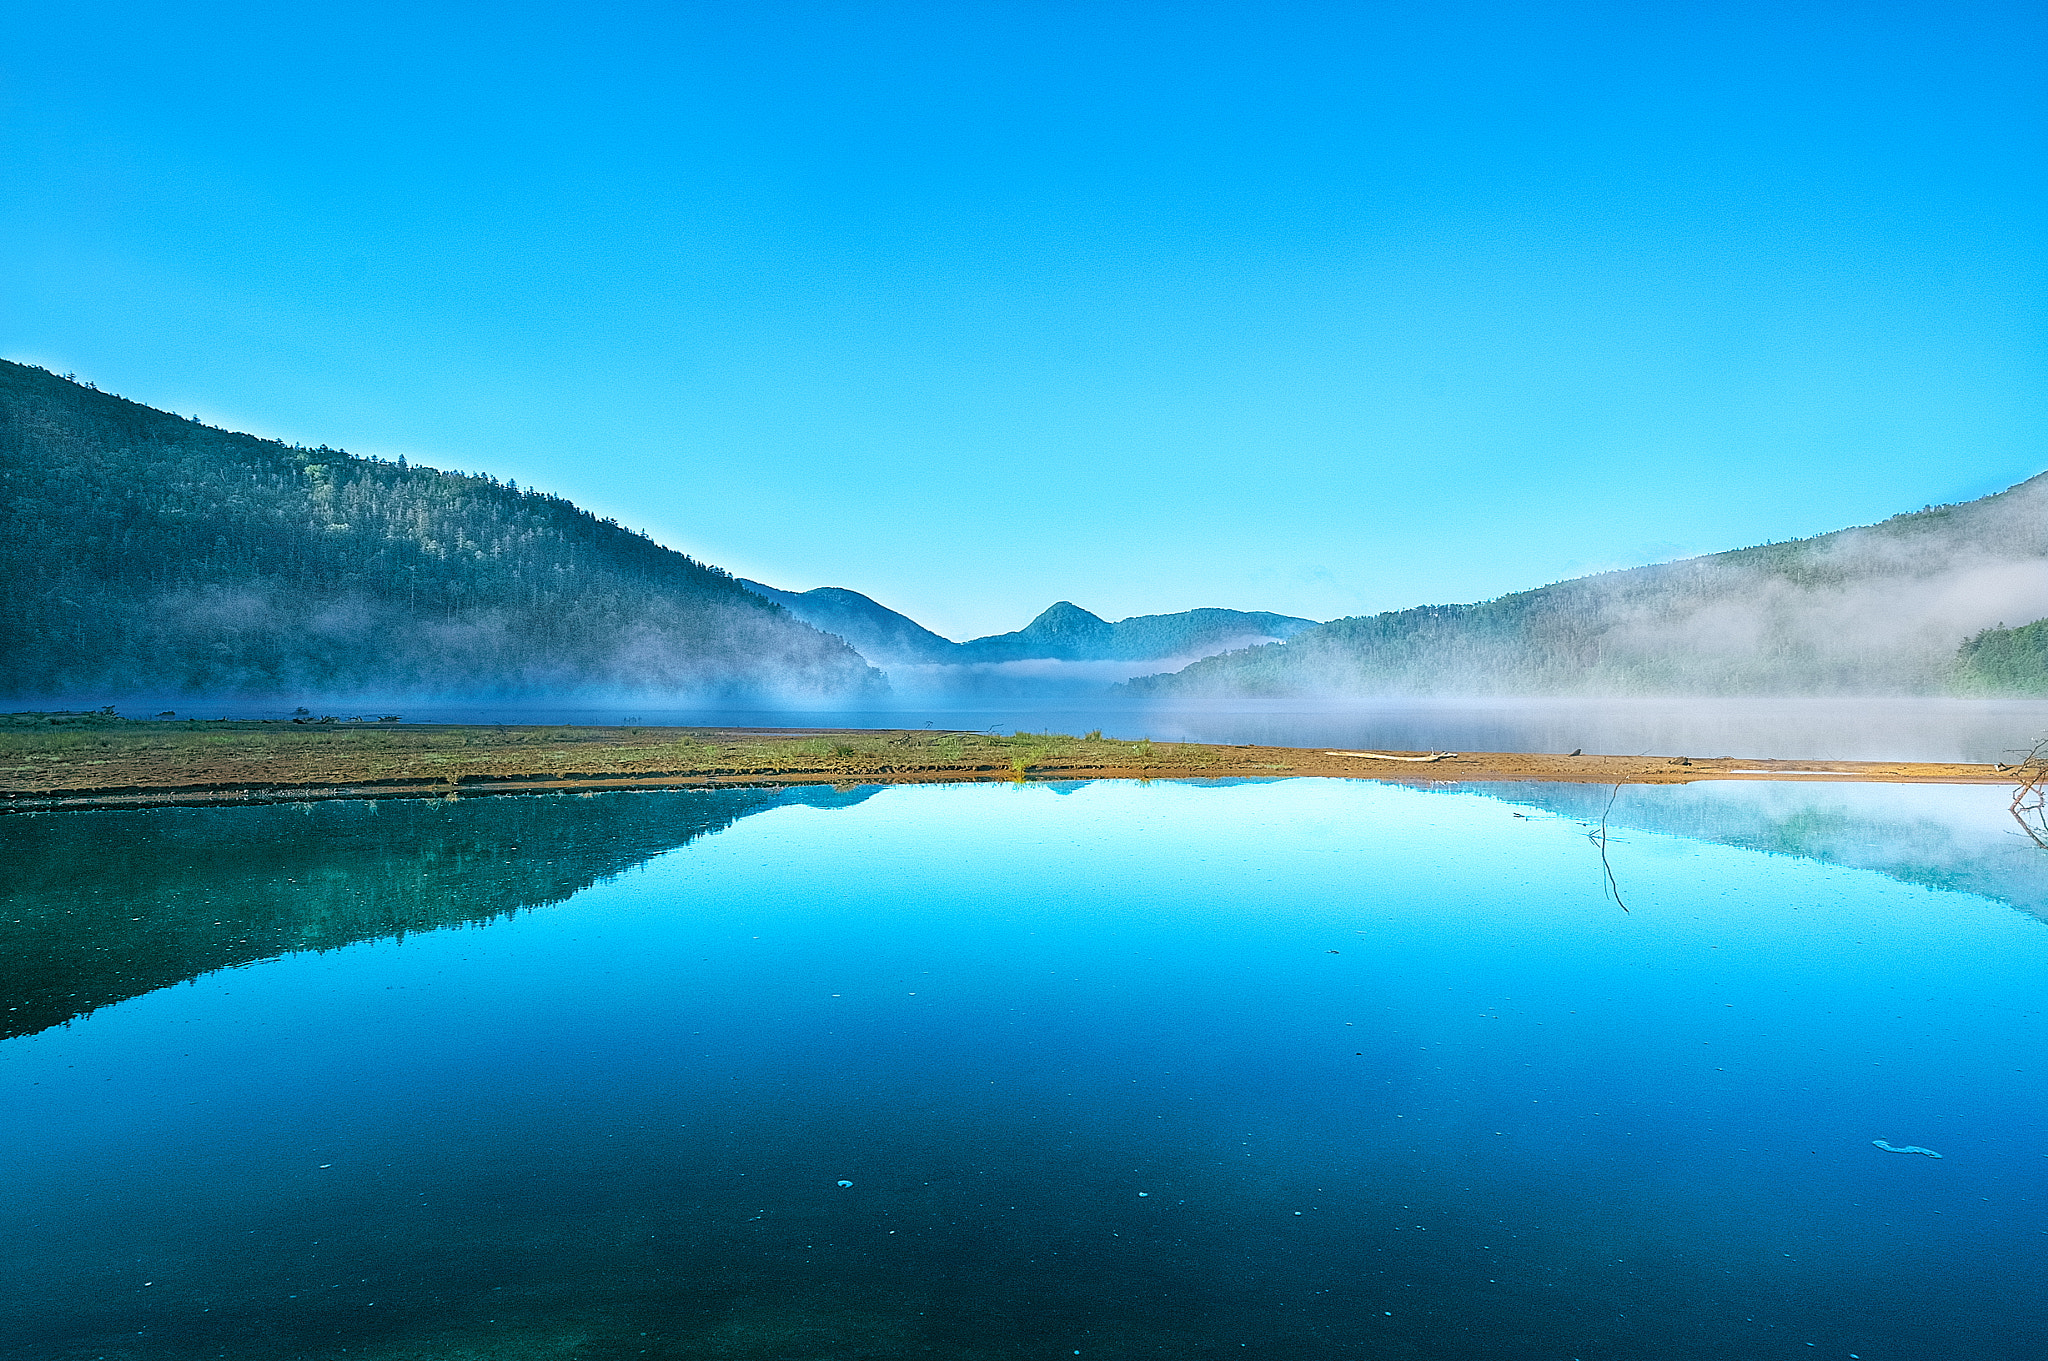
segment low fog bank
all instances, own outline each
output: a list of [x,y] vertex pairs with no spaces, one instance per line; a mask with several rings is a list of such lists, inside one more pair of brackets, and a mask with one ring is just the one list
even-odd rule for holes
[[[1084,733],[1097,729],[1115,738],[1393,751],[1430,750],[1715,756],[1794,760],[2006,761],[2048,733],[2048,700],[1892,699],[1459,699],[1374,701],[1320,708],[1282,703],[1166,707],[1125,697],[1049,694],[979,694],[955,691],[934,696],[894,693],[853,704],[608,695],[514,699],[493,696],[349,699],[313,694],[293,701],[164,697],[119,704],[123,717],[148,718],[169,709],[180,719],[247,718],[288,719],[300,705],[315,718],[399,715],[405,722],[887,729],[908,728]],[[110,702],[96,695],[39,703],[45,709],[91,710]]]
[[331,716],[344,725],[375,724],[387,714],[405,723],[841,729],[922,729],[1013,732],[1023,730],[1079,734],[1098,728],[1115,737],[1144,737],[1151,708],[1085,696],[949,693],[933,698],[880,693],[849,701],[765,696],[731,698],[620,694],[524,697],[493,695],[408,697],[337,697],[312,694],[284,698],[160,696],[115,700],[99,695],[61,697],[25,703],[20,707],[48,711],[91,712],[111,703],[124,719],[153,719],[166,711],[179,721],[318,719]]
[[1939,698],[1504,698],[1374,699],[1316,708],[1286,701],[1154,708],[1143,717],[1154,739],[1409,751],[1429,750],[1713,756],[1796,759],[1994,762],[2009,760],[2048,732],[2048,701]]
[[[1597,825],[1604,811],[1610,831],[1635,829],[1876,872],[1910,884],[1987,896],[2048,921],[2048,856],[2024,836],[2008,812],[2009,790],[2003,787],[1708,782],[1685,786],[1622,786],[1617,794],[1604,787],[1547,785],[1499,787],[1499,798]],[[1609,851],[1623,894],[1627,893],[1628,857],[1626,836],[1614,836]],[[1598,875],[1596,863],[1588,859],[1589,879]]]
[[[473,607],[428,614],[360,591],[321,597],[271,586],[176,590],[127,602],[119,625],[99,619],[125,642],[86,664],[81,647],[67,665],[37,666],[21,658],[6,687],[19,694],[37,673],[68,677],[65,693],[98,692],[120,700],[159,694],[277,699],[310,692],[363,704],[384,697],[494,696],[568,699],[622,695],[830,702],[887,689],[883,677],[843,644],[753,603],[664,597],[635,600],[586,595],[553,609]],[[45,636],[38,640],[46,650],[63,641]]]
[[1001,698],[1039,702],[1056,699],[1101,698],[1110,687],[1134,677],[1183,668],[1211,653],[1176,657],[1135,660],[1086,660],[1026,659],[986,663],[922,665],[891,664],[883,669],[893,693],[910,704],[942,703],[960,699]]

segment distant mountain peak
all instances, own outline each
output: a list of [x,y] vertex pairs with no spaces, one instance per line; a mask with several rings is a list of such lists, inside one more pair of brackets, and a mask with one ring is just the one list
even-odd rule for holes
[[1096,638],[1107,637],[1114,633],[1114,625],[1069,601],[1059,601],[1040,613],[1020,633],[1026,637],[1049,637],[1065,639]]
[[737,579],[742,587],[785,608],[791,615],[817,629],[843,639],[866,659],[878,665],[943,663],[954,660],[960,645],[919,625],[916,621],[873,600],[860,592],[838,587],[821,587],[803,592],[786,591],[747,579]]
[[830,586],[794,593],[743,579],[738,584],[777,604],[815,628],[844,639],[868,660],[879,665],[980,664],[1026,661],[1115,661],[1175,659],[1204,656],[1254,643],[1286,638],[1316,626],[1315,621],[1270,613],[1205,608],[1164,615],[1137,616],[1112,623],[1066,599],[1053,603],[1021,630],[955,643],[855,591]]

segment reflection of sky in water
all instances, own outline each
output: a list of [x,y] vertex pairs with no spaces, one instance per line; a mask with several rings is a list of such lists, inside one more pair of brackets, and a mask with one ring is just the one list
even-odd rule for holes
[[[774,807],[540,913],[212,974],[0,1048],[0,1136],[15,1153],[0,1225],[14,1354],[424,1356],[664,1355],[1027,1356],[2022,1356],[2041,1348],[2042,1008],[2048,929],[2006,906],[1846,868],[1620,827],[1611,851],[1633,912],[1604,900],[1597,859],[1576,821],[1540,815],[1556,789],[1437,794],[1346,781],[1256,785],[896,788],[848,808]],[[1939,1149],[1941,1161],[1876,1151],[1875,1138]],[[1916,821],[1877,795],[1866,820]]]

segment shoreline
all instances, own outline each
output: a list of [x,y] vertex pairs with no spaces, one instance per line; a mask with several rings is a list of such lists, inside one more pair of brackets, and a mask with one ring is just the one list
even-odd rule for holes
[[1866,783],[2015,784],[2017,769],[1983,764],[1519,753],[1337,752],[1329,749],[1149,742],[1020,732],[1008,737],[945,730],[580,727],[561,725],[280,726],[272,724],[123,722],[117,726],[14,726],[0,732],[0,814],[173,806],[233,806],[346,799],[426,798],[822,785],[1089,781],[1093,780],[1342,778],[1437,785],[1471,783],[1679,784],[1710,780],[1842,781]]

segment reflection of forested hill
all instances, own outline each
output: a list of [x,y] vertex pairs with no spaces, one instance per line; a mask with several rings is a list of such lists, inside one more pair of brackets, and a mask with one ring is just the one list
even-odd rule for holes
[[29,1033],[203,973],[301,950],[317,950],[471,923],[563,901],[591,884],[759,811],[782,805],[844,806],[872,795],[872,788],[844,793],[815,789],[359,802],[20,816],[0,820],[0,861],[10,865],[0,895],[0,1038]]
[[[319,950],[473,923],[564,901],[592,884],[760,811],[793,804],[843,808],[877,792],[870,787],[842,792],[824,788],[365,802],[57,814],[0,818],[0,860],[12,868],[0,885],[0,1038],[30,1033],[204,973],[302,950]],[[1636,829],[1882,873],[1907,883],[1981,895],[2048,919],[2048,855],[2020,838],[2003,809],[2004,791],[1977,787],[1810,785],[1716,782],[1671,786],[1494,785],[1484,791],[1509,803],[1596,824],[1612,795],[1611,830]],[[1627,854],[1617,845],[1616,863],[1626,891]]]
[[285,445],[203,425],[17,364],[0,361],[0,676],[0,693],[41,698],[180,694],[312,696],[604,692],[834,694],[872,688],[879,680],[853,651],[744,589],[731,577],[565,502],[483,477]]
[[2048,920],[2048,854],[2024,839],[2004,808],[2009,790],[1982,787],[1706,782],[1684,786],[1622,786],[1618,793],[1597,785],[1490,786],[1487,791],[1518,805],[1535,807],[1596,825],[1612,796],[1609,829],[1635,829],[1876,872],[1904,882],[1988,897]]

